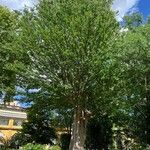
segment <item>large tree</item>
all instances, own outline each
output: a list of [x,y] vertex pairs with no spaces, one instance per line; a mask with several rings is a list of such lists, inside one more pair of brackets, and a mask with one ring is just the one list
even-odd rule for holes
[[72,135],[70,146],[70,150],[83,150],[84,146],[86,131],[86,126],[87,120],[90,114],[99,111],[100,114],[104,114],[111,110],[110,104],[114,103],[113,95],[116,90],[115,83],[116,85],[118,79],[116,76],[117,69],[115,56],[117,53],[115,48],[114,48],[118,33],[118,24],[115,19],[114,14],[111,10],[111,0],[104,1],[102,0],[69,0],[59,1],[55,0],[51,1],[45,0],[41,0],[36,8],[31,10],[25,10],[20,24],[20,28],[17,34],[14,42],[12,48],[18,52],[28,54],[30,65],[24,65],[21,63],[16,62],[17,69],[23,77],[33,80],[42,87],[46,88],[46,94],[49,94],[50,100],[54,100],[57,105],[67,105],[74,110],[74,117]]

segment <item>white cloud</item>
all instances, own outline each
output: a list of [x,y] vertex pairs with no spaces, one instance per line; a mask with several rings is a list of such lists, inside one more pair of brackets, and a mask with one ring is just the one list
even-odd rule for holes
[[137,10],[138,8],[137,9],[137,5],[139,1],[139,0],[115,0],[112,7],[113,10],[118,11],[118,15],[116,17],[118,21],[122,21],[122,19],[124,16],[125,15],[130,12],[133,12]]
[[[115,0],[113,5],[112,8],[113,10],[118,11],[118,13],[117,17],[116,17],[118,21],[122,21],[122,19],[126,13],[127,14],[128,12],[132,12],[136,11],[138,2],[140,1],[138,0]],[[0,0],[0,5],[3,5],[8,7],[12,9],[20,10],[21,9],[25,6],[31,7],[38,1],[36,0]]]
[[29,89],[28,92],[31,93],[36,93],[40,91],[42,89]]
[[35,1],[36,0],[0,0],[0,5],[6,6],[12,9],[19,10],[23,8],[24,6],[31,7],[32,7]]

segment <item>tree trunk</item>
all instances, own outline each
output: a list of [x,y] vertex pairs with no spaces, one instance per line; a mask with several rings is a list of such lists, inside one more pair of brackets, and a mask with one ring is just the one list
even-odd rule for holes
[[72,134],[70,143],[69,150],[84,150],[84,146],[86,137],[86,129],[87,119],[85,113],[85,111],[81,109],[82,108],[78,106],[77,108],[76,106],[76,109],[74,113],[74,117],[72,129]]

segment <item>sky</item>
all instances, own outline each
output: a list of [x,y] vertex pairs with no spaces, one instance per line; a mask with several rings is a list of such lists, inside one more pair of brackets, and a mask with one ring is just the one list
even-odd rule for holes
[[138,6],[139,4],[139,11],[143,13],[145,19],[148,17],[146,16],[150,16],[150,0],[140,0]]
[[[150,13],[150,0],[115,0],[113,6],[112,5],[113,10],[118,11],[118,15],[116,17],[119,22],[123,20],[122,19],[124,16],[125,15],[129,13],[137,12],[138,11],[142,13],[144,17],[145,20],[146,18]],[[0,5],[3,5],[8,7],[12,9],[19,10],[21,10],[25,5],[29,7],[32,7],[35,3],[36,5],[37,0],[0,0]]]

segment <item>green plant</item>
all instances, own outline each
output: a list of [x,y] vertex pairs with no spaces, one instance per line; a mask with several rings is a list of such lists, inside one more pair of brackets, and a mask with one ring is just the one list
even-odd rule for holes
[[61,150],[61,148],[57,145],[53,146],[49,149],[52,150]]
[[26,145],[20,150],[45,150],[43,145],[37,144],[32,144],[30,143]]
[[6,138],[0,137],[0,143],[4,143],[3,144],[0,148],[0,150],[7,150],[10,145],[10,141],[5,139]]
[[31,143],[32,141],[31,137],[29,135],[22,133],[18,133],[14,134],[10,140],[10,147],[12,148],[16,148],[20,146],[26,145],[27,143]]

